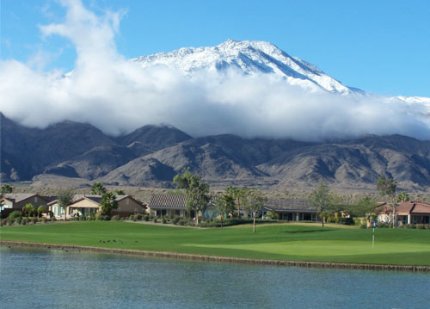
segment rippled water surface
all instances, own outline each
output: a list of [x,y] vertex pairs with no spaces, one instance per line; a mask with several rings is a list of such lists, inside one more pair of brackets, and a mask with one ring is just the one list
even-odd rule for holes
[[430,274],[397,272],[317,269],[195,262],[159,259],[153,259],[85,253],[66,252],[51,250],[34,250],[10,249],[2,247],[0,251],[0,308],[193,308],[390,308],[430,308]]

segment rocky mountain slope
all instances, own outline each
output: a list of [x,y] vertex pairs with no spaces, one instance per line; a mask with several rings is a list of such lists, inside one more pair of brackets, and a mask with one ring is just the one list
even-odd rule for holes
[[155,186],[171,186],[171,181],[175,174],[186,168],[201,176],[210,183],[220,184],[279,186],[288,183],[314,184],[322,180],[341,186],[361,186],[374,184],[379,174],[394,177],[403,187],[416,189],[430,187],[430,141],[422,141],[400,135],[382,136],[368,136],[354,140],[332,141],[313,143],[281,139],[247,139],[232,135],[224,135],[194,138],[172,127],[165,127],[146,126],[126,135],[115,137],[107,136],[91,125],[67,121],[42,129],[25,128],[1,114],[1,177],[3,181],[29,180],[40,174],[50,174],[96,180],[120,185]]

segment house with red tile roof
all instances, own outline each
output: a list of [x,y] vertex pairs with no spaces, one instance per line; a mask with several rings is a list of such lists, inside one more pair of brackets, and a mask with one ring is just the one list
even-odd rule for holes
[[[405,224],[430,224],[430,203],[409,201],[407,202],[403,202],[396,206],[394,215],[396,219],[395,221],[398,225]],[[378,222],[392,223],[393,213],[393,207],[387,204],[383,204],[376,209],[378,216]]]
[[398,222],[405,224],[430,224],[430,204],[422,202],[403,202],[398,206],[396,210]]

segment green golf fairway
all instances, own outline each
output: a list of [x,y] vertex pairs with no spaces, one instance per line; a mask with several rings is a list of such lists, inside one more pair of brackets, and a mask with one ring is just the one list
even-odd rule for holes
[[252,232],[252,227],[248,225],[223,228],[211,228],[205,229],[113,221],[108,222],[99,221],[75,222],[0,227],[0,239],[5,240],[52,244],[70,245],[171,252],[256,259],[289,260],[377,264],[414,265],[430,265],[430,231],[409,229],[376,229],[375,234],[375,243],[372,247],[372,230],[332,226],[323,228],[314,224],[278,224],[258,225],[256,234]]

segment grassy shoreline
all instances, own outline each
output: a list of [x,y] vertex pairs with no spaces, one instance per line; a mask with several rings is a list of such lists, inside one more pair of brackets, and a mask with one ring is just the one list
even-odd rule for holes
[[6,246],[10,248],[35,248],[53,250],[57,250],[98,253],[126,255],[153,258],[163,258],[185,260],[189,260],[226,263],[236,263],[260,265],[285,266],[316,268],[350,269],[371,270],[384,270],[395,271],[418,272],[430,272],[430,266],[396,265],[368,264],[336,263],[300,261],[251,259],[217,256],[208,256],[204,255],[188,254],[169,252],[163,252],[139,250],[132,250],[81,246],[59,245],[10,241],[6,241],[0,240],[0,246]]
[[23,226],[1,227],[0,232],[0,244],[6,246],[37,247],[137,255],[223,262],[314,267],[375,269],[418,271],[430,271],[430,232],[425,230],[383,229],[377,230],[375,245],[371,245],[371,231],[351,228],[331,227],[322,228],[315,225],[273,224],[259,226],[256,234],[252,233],[250,226],[239,226],[221,229],[217,228],[198,229],[194,228],[177,228],[160,225],[151,225],[122,222],[70,222],[66,224],[42,224]]

